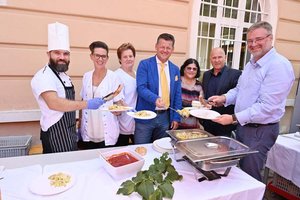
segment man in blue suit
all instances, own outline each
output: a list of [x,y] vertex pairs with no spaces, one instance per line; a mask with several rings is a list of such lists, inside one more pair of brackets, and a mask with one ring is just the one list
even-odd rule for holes
[[[174,50],[174,46],[175,40],[173,35],[166,33],[162,33],[157,39],[155,47],[156,51],[156,55],[147,59],[141,61],[138,66],[136,78],[137,82],[137,88],[138,96],[136,108],[137,111],[144,110],[149,110],[154,112],[158,115],[153,119],[145,120],[136,119],[134,139],[136,144],[150,143],[157,139],[162,138],[167,136],[166,130],[171,129],[177,129],[180,116],[174,111],[169,109],[169,107],[176,109],[181,109],[182,102],[181,97],[181,90],[180,73],[179,69],[176,65],[169,61],[169,59]],[[168,94],[168,98],[165,98],[164,86],[165,84]],[[163,76],[165,76],[165,81],[161,81]]]
[[[203,78],[202,82],[205,99],[207,99],[212,96],[217,95],[221,95],[227,92],[233,88],[237,85],[238,79],[241,74],[241,71],[234,69],[232,69],[225,65],[226,60],[226,56],[224,50],[219,47],[211,50],[210,57],[210,61],[213,67],[211,70],[207,71],[203,74]],[[200,122],[203,126],[205,130],[211,133],[216,136],[225,136],[230,137],[232,131],[236,129],[236,125],[231,124],[227,125],[223,125],[209,120],[200,120]],[[218,107],[211,108],[221,114],[234,114],[234,104],[226,107],[222,106]]]

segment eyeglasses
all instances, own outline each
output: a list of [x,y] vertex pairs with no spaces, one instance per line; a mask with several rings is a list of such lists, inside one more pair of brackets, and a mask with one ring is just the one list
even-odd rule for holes
[[187,67],[185,68],[189,71],[197,71],[197,68],[191,67]]
[[94,57],[98,60],[101,58],[103,60],[107,59],[109,57],[107,55],[93,54]]
[[259,37],[252,39],[247,40],[247,43],[250,44],[256,43],[261,41],[265,39],[271,35],[272,34],[269,34],[264,37]]

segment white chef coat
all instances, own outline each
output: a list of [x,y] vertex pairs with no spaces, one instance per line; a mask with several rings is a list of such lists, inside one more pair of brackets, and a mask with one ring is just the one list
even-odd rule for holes
[[[122,91],[122,92],[124,96],[124,102],[129,106],[134,108],[135,110],[137,99],[136,79],[128,74],[123,69],[119,68],[119,69],[115,71],[124,87]],[[125,135],[134,134],[135,124],[134,118],[133,118],[125,113],[127,112],[123,112],[119,117],[118,115],[119,120],[120,132],[121,134]]]
[[[49,108],[44,100],[41,96],[42,93],[48,91],[53,91],[57,92],[58,97],[65,98],[66,98],[65,94],[65,90],[64,87],[60,81],[47,64],[46,66],[38,71],[34,76],[31,81],[31,85],[34,96],[37,101],[41,111],[41,115],[40,124],[43,131],[47,131],[52,125],[56,123],[60,120],[64,113],[64,112],[57,111],[49,109]],[[60,75],[59,76],[64,83],[66,87],[72,86],[72,83],[70,78],[66,73],[62,72],[58,74]]]
[[[101,142],[105,140],[105,145],[114,145],[117,141],[119,134],[119,123],[117,117],[110,112],[101,110],[106,108],[119,100],[123,99],[123,94],[121,93],[113,99],[109,101],[102,105],[99,109],[95,110],[91,110],[85,109],[82,111],[81,128],[81,136],[83,141]],[[83,100],[88,100],[94,97],[99,97],[101,98],[114,91],[119,87],[120,81],[115,73],[108,69],[106,75],[100,84],[97,88],[93,94],[92,77],[93,71],[90,71],[84,74],[83,79],[83,84],[81,92],[81,96]]]

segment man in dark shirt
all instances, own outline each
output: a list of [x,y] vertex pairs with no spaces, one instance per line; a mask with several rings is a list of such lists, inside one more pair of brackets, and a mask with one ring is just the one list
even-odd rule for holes
[[[211,50],[210,56],[210,61],[213,67],[211,70],[207,71],[203,74],[203,79],[202,81],[205,100],[212,96],[217,95],[221,95],[225,93],[236,86],[238,79],[241,74],[241,71],[234,69],[232,69],[225,65],[226,57],[224,50],[219,47]],[[205,130],[211,133],[216,136],[226,136],[230,138],[232,131],[236,129],[236,125],[222,125],[218,123],[213,122],[210,120],[200,120],[200,122],[203,126]],[[234,105],[223,107],[225,106],[217,107],[213,107],[212,110],[216,111],[221,114],[234,114]]]

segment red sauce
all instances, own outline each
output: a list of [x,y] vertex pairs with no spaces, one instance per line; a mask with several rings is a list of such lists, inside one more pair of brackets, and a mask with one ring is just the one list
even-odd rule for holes
[[113,155],[108,158],[107,160],[111,165],[115,167],[119,167],[125,165],[138,161],[135,157],[133,157],[130,153],[124,152],[125,153],[115,154]]

